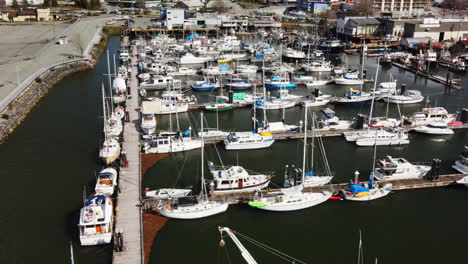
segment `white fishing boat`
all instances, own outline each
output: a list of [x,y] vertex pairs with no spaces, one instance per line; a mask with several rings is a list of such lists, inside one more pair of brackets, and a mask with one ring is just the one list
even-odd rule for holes
[[430,121],[425,125],[414,127],[412,130],[419,133],[434,135],[450,135],[455,134],[453,130],[449,128],[447,122],[441,121]]
[[[452,168],[460,172],[461,173],[468,174],[468,146],[465,146],[465,150],[460,155],[460,159],[456,161]],[[468,176],[466,177],[464,177],[463,184],[466,184],[464,185],[468,186]]]
[[197,72],[196,70],[185,67],[181,67],[176,71],[167,72],[167,75],[170,76],[191,76],[196,74]]
[[118,77],[114,79],[112,85],[113,83],[112,87],[115,93],[120,93],[125,92],[126,94],[127,90],[125,79],[121,78],[122,77]]
[[211,58],[209,57],[202,57],[204,56],[197,57],[192,54],[192,53],[187,53],[181,57],[179,61],[179,64],[202,64],[207,62],[211,60]]
[[417,90],[407,90],[401,95],[394,95],[383,97],[383,100],[386,102],[400,104],[413,104],[422,102],[424,100],[424,96],[422,96],[421,92]]
[[126,62],[130,59],[130,55],[128,50],[126,49],[120,49],[119,52],[119,58],[122,62]]
[[409,123],[413,126],[423,126],[428,124],[432,122],[444,122],[449,123],[455,121],[457,114],[448,113],[446,109],[442,107],[434,107],[432,108],[425,108],[420,112],[413,113],[411,116],[404,117],[405,121]]
[[306,81],[305,84],[307,88],[311,88],[319,86],[322,86],[331,83],[332,81],[331,79],[321,80],[316,78],[309,81]]
[[241,166],[215,166],[211,161],[209,164],[210,171],[213,176],[213,179],[210,183],[210,192],[214,194],[222,194],[242,192],[253,192],[260,189],[266,188],[271,180],[272,176],[250,172],[248,172]]
[[188,136],[177,135],[175,136],[165,136],[153,137],[149,142],[145,142],[143,149],[144,149],[145,153],[170,153],[181,152],[201,148],[201,140],[192,138],[189,134]]
[[355,140],[356,145],[358,146],[391,145],[400,145],[409,144],[409,138],[406,132],[402,129],[397,129],[395,130],[384,130],[370,131],[366,134],[361,136]]
[[117,171],[113,168],[110,167],[103,170],[99,173],[95,187],[96,194],[97,193],[99,193],[107,195],[112,196],[114,192],[115,186],[117,186]]
[[143,88],[147,90],[154,89],[162,89],[166,88],[170,85],[171,85],[173,81],[173,77],[169,76],[156,75],[152,75],[147,81],[140,82],[140,88]]
[[147,189],[144,191],[145,198],[152,199],[169,199],[181,197],[184,197],[190,194],[192,190],[190,189],[181,189],[167,188],[163,188],[161,189],[153,190],[151,191]]
[[269,133],[261,133],[261,134],[250,132],[232,132],[224,139],[224,143],[226,150],[239,150],[256,149],[267,148],[271,146],[275,142],[275,138]]
[[[391,192],[393,185],[389,183],[386,184],[381,187],[371,176],[370,182],[366,183],[359,183],[355,180],[355,184],[351,184],[348,190],[342,190],[341,192],[344,199],[351,201],[369,201],[381,198],[388,195]],[[358,174],[359,176],[359,172],[355,171],[356,179]]]
[[[180,219],[196,219],[206,217],[225,212],[227,209],[229,204],[224,202],[212,201],[208,200],[206,188],[206,183],[204,177],[204,140],[202,135],[201,140],[201,191],[199,196],[181,197],[171,203],[161,207],[157,210],[161,213],[160,214],[166,217]],[[203,132],[203,112],[201,112],[201,128]]]
[[312,62],[304,64],[302,66],[306,71],[311,72],[331,72],[333,69],[330,62],[328,61],[312,61]]
[[325,108],[327,109],[322,109],[321,112],[323,115],[323,119],[322,117],[319,121],[319,130],[342,130],[351,129],[354,123],[353,121],[345,120],[340,120],[340,118],[336,116],[334,111],[329,108]]
[[377,163],[379,167],[373,172],[371,176],[378,180],[391,180],[404,179],[419,178],[423,177],[430,171],[431,167],[424,165],[414,165],[409,162],[403,158],[394,158],[390,156],[386,156],[388,158],[379,160]]
[[359,76],[357,71],[350,71],[352,72],[348,72],[342,77],[338,77],[334,79],[334,82],[339,85],[360,85],[364,84],[364,82]]
[[295,50],[291,48],[286,48],[288,49],[284,50],[283,55],[285,58],[294,59],[304,59],[306,58],[306,54],[304,52]]
[[113,209],[113,204],[111,198],[103,194],[96,194],[87,198],[83,207],[80,211],[79,225],[78,223],[80,242],[82,246],[108,244],[111,242],[113,235],[113,226],[114,222]]
[[141,123],[141,127],[144,133],[148,135],[152,134],[155,132],[156,126],[156,119],[153,113],[147,113],[143,112],[142,114]]

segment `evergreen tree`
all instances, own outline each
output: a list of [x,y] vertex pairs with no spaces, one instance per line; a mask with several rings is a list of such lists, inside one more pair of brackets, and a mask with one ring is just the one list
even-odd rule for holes
[[44,0],[43,7],[49,7],[50,5],[50,0]]
[[15,9],[19,7],[17,0],[13,0],[12,5],[13,9],[14,7]]
[[24,8],[27,8],[29,5],[27,1],[28,0],[23,0],[22,5]]
[[57,1],[58,0],[52,0],[51,4],[53,8],[54,7],[58,7],[59,5]]
[[80,7],[81,5],[80,1],[81,2],[80,0],[74,0],[74,4],[76,7]]

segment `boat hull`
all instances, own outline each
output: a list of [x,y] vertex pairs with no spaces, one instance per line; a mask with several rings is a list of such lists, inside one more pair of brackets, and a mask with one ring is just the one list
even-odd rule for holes
[[258,149],[267,148],[271,146],[275,141],[273,138],[273,140],[265,141],[259,142],[261,143],[249,144],[238,144],[226,143],[226,141],[224,142],[226,151],[227,150],[241,150]]
[[181,207],[174,209],[170,207],[166,207],[159,210],[160,214],[164,216],[169,218],[180,219],[186,219],[184,220],[193,219],[197,219],[206,217],[222,213],[226,211],[228,207],[228,204],[216,203],[211,204],[207,203],[203,204],[198,204],[191,208],[185,207]]

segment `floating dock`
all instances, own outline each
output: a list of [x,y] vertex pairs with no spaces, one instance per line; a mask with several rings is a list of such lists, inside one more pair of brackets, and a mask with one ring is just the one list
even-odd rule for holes
[[[415,189],[441,187],[448,186],[454,184],[459,180],[468,175],[468,174],[450,174],[448,175],[440,175],[437,179],[431,180],[426,178],[404,179],[396,180],[378,181],[381,186],[389,183],[393,184],[392,191]],[[208,199],[227,202],[231,204],[246,203],[252,200],[255,194],[254,192],[240,192],[242,193],[222,194],[212,196]],[[316,187],[304,188],[304,192],[319,192],[328,191],[334,193],[336,193],[343,189],[349,188],[350,183],[343,183],[339,184],[330,184]],[[171,202],[166,199],[143,199],[143,207],[146,212],[157,212],[157,208]],[[280,192],[280,189],[267,189],[262,191],[262,195],[265,197],[274,196]]]
[[[141,182],[141,167],[139,140],[140,136],[138,124],[139,124],[139,114],[136,110],[138,107],[138,94],[137,90],[138,84],[137,76],[138,71],[137,68],[136,47],[133,47],[131,59],[131,76],[128,83],[130,90],[126,103],[126,109],[129,115],[129,122],[125,122],[124,127],[122,150],[127,152],[128,167],[120,170],[118,186],[119,190],[117,197],[116,208],[115,233],[121,234],[123,245],[123,251],[120,252],[114,251],[113,256],[113,263],[118,264],[139,263],[143,263],[142,216],[142,211],[140,206]],[[128,37],[125,37],[126,41],[128,41]]]
[[392,65],[396,66],[414,73],[417,75],[424,77],[438,83],[445,85],[446,87],[453,88],[459,90],[463,89],[462,88],[459,84],[459,83],[453,80],[439,76],[426,73],[420,71],[416,71],[416,69],[407,66],[396,62],[392,62]]

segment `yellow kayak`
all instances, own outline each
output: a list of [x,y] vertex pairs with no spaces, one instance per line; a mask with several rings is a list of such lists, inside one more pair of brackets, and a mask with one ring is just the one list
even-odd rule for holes
[[370,194],[371,193],[367,191],[365,192],[360,192],[355,194],[354,196],[357,197],[364,197]]

